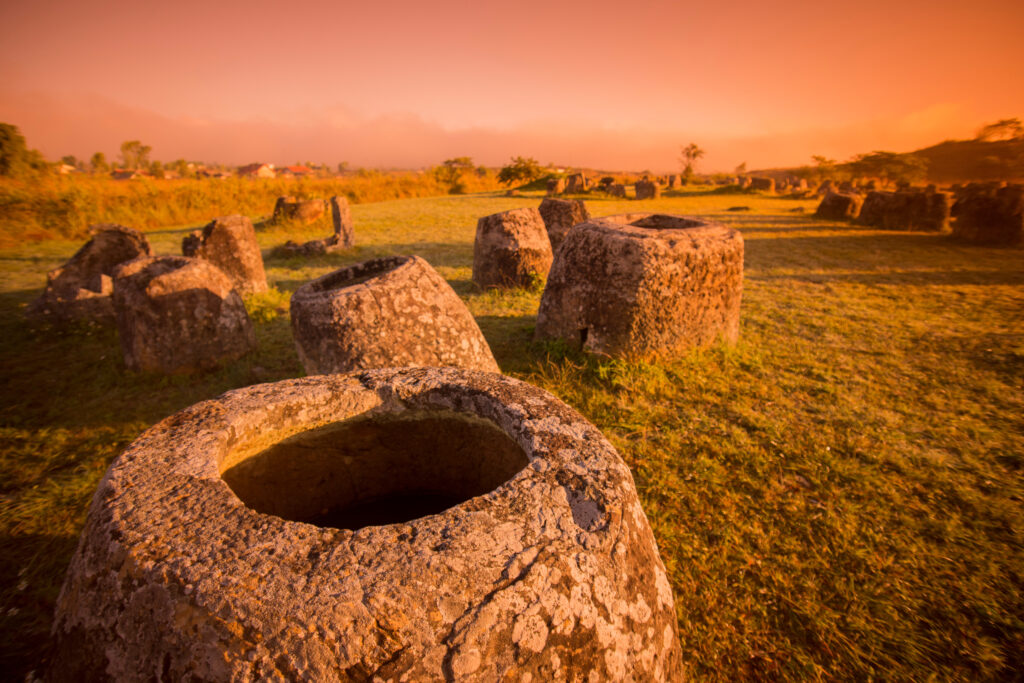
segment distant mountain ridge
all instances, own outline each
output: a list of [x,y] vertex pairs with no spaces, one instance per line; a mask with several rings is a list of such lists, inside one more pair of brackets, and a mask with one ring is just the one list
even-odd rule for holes
[[[898,156],[916,156],[927,161],[926,182],[941,183],[1024,179],[1024,137],[1007,140],[992,141],[976,140],[950,140]],[[750,171],[749,175],[761,175],[776,178],[805,175],[816,170],[813,166],[765,169]],[[847,161],[836,165],[837,170],[844,171]]]
[[1013,140],[991,141],[972,140],[954,141],[947,141],[911,153],[928,160],[927,178],[933,182],[948,182],[978,180],[1008,180],[1024,178],[1024,139],[1018,138]]

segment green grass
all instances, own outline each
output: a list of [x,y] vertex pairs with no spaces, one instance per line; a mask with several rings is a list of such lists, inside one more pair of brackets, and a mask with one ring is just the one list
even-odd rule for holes
[[[41,288],[45,272],[73,253],[79,243],[49,241],[0,252],[0,383],[0,669],[16,677],[42,667],[53,604],[96,484],[111,460],[148,425],[189,404],[247,384],[302,375],[290,338],[286,296],[302,282],[342,265],[389,253],[420,253],[448,279],[476,316],[504,372],[544,387],[583,413],[605,433],[630,465],[674,586],[685,662],[693,678],[971,680],[1019,678],[1024,668],[1024,251],[963,246],[942,235],[872,231],[812,219],[813,202],[752,195],[728,196],[687,189],[649,203],[588,198],[594,215],[643,210],[712,215],[741,229],[747,242],[741,341],[734,347],[714,347],[668,362],[627,362],[588,356],[531,341],[540,291],[480,291],[470,282],[474,221],[484,214],[538,203],[540,195],[506,198],[497,194],[405,200],[353,206],[358,246],[351,252],[314,259],[266,260],[273,291],[247,303],[257,322],[259,352],[210,374],[169,378],[124,372],[115,332],[103,329],[49,330],[25,325],[22,308]],[[328,234],[326,222],[298,230],[260,229],[264,252],[287,239],[305,240]],[[158,253],[176,252],[187,225],[149,232]],[[727,212],[734,205],[751,206],[751,213]]]

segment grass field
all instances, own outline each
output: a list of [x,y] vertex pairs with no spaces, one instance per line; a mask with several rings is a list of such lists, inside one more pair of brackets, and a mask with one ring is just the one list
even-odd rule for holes
[[[30,327],[22,309],[41,289],[47,270],[62,263],[81,243],[48,240],[0,252],[0,671],[15,680],[44,665],[52,609],[96,484],[111,460],[146,427],[180,408],[235,387],[303,374],[290,338],[286,298],[300,283],[339,266],[384,254],[417,253],[434,265],[468,303],[504,372],[546,388],[584,414],[609,437],[631,468],[674,586],[684,658],[691,677],[702,680],[775,679],[993,680],[1024,676],[1024,250],[962,246],[941,235],[867,230],[811,219],[814,202],[753,195],[716,195],[692,192],[646,202],[588,199],[593,215],[642,210],[709,215],[740,228],[746,243],[741,339],[737,346],[705,349],[670,362],[625,362],[570,353],[530,342],[540,291],[478,291],[470,280],[475,219],[503,209],[537,205],[540,195],[509,198],[493,194],[392,201],[353,206],[358,247],[347,253],[309,260],[266,260],[273,292],[247,302],[257,322],[259,351],[212,374],[171,378],[124,372],[115,331],[84,328],[66,332]],[[294,232],[260,232],[264,252],[288,238],[302,240],[328,234],[325,224]],[[186,225],[149,231],[157,253],[177,253]],[[739,203],[752,211],[727,212]]]

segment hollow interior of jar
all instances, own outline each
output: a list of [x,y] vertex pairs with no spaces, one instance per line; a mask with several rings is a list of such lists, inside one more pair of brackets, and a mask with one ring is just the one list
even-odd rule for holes
[[367,414],[294,435],[231,465],[220,475],[239,499],[251,509],[290,520],[326,527],[351,529],[404,522],[440,512],[472,498],[495,490],[525,467],[529,460],[520,446],[494,423],[478,417],[446,410]]
[[674,230],[689,229],[703,226],[706,224],[698,220],[690,219],[679,216],[660,214],[652,214],[645,217],[629,222],[632,226],[650,229],[663,230],[670,229]]
[[338,270],[315,281],[310,285],[314,291],[320,292],[340,289],[353,286],[395,269],[408,261],[408,257],[388,257],[369,261]]

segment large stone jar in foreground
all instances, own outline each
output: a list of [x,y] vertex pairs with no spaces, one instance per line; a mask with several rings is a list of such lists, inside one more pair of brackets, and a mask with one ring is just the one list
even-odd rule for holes
[[178,373],[213,368],[225,361],[240,357],[256,347],[254,330],[241,298],[228,276],[210,262],[195,258],[166,256],[138,259],[121,265],[115,273],[113,284],[113,297],[124,360],[128,369],[169,373]]
[[738,338],[743,269],[743,239],[739,232],[722,224],[691,217],[639,213],[595,219],[574,227],[567,235],[552,266],[540,304],[536,332],[537,339],[560,338],[577,347],[614,356],[670,355],[722,339],[730,343]]
[[681,658],[672,591],[628,469],[601,433],[574,411],[541,389],[500,375],[452,369],[411,368],[312,377],[238,389],[185,410],[149,429],[114,462],[99,487],[57,605],[52,680],[257,680],[664,681],[678,679]]
[[291,299],[292,328],[298,354],[308,374],[334,373],[367,368],[416,366],[433,367],[452,366],[498,372],[498,366],[476,322],[462,301],[447,282],[422,258],[415,256],[395,256],[376,259],[335,271],[308,283],[296,290]]

